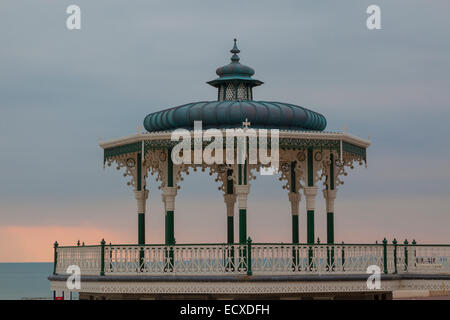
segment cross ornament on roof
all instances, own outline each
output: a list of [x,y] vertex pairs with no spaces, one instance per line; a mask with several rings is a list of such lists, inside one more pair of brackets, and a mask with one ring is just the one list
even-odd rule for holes
[[247,119],[246,117],[245,122],[242,123],[243,128],[244,126],[245,131],[249,129],[248,128],[251,124],[252,123],[248,121],[248,117]]

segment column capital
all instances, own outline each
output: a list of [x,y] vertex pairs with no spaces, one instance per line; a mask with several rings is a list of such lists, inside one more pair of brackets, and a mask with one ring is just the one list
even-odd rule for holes
[[250,185],[236,185],[235,188],[238,200],[238,203],[239,209],[247,209],[247,200],[250,189]]
[[234,194],[224,194],[224,201],[226,204],[227,212],[227,216],[234,216],[234,206],[236,202],[237,196]]
[[179,188],[175,187],[163,187],[162,190],[163,195],[166,196],[171,196],[175,197],[177,194],[177,189]]
[[323,195],[326,201],[326,211],[329,212],[334,212],[334,205],[336,197],[337,191],[336,189],[330,190],[332,189],[326,189],[324,190],[323,191]]
[[163,187],[162,190],[162,199],[165,205],[165,211],[175,211],[175,198],[177,194],[177,187]]
[[316,186],[312,186],[308,187],[304,187],[304,192],[306,200],[306,206],[308,211],[311,210],[315,210],[315,198],[318,192],[318,187]]
[[134,192],[136,200],[147,200],[148,198],[149,190],[141,190],[137,191],[135,190]]
[[323,195],[325,199],[326,199],[330,198],[335,199],[337,194],[337,190],[336,189],[330,190],[332,189],[324,189],[323,191]]
[[250,189],[250,185],[237,185],[235,186],[236,192],[238,195],[241,194],[249,194]]
[[146,211],[146,201],[148,198],[149,191],[147,190],[141,190],[137,191],[134,191],[135,197],[137,201],[137,209],[138,213],[145,213]]
[[291,204],[291,211],[292,215],[298,215],[299,213],[299,203],[301,200],[301,194],[296,192],[290,192],[289,195],[289,200]]

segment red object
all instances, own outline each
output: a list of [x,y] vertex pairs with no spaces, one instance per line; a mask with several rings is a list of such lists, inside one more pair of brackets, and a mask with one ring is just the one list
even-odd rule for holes
[[65,298],[63,297],[55,297],[55,300],[62,300]]

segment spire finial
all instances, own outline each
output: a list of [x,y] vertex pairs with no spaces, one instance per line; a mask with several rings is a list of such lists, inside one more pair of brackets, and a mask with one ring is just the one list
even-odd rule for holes
[[231,58],[231,61],[234,62],[239,62],[240,59],[238,55],[236,54],[240,53],[240,51],[237,46],[237,40],[238,39],[234,38],[234,45],[231,51],[230,49],[230,52],[234,54],[233,55]]

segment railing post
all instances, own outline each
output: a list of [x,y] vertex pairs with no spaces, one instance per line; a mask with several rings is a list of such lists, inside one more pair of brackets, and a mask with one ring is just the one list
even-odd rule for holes
[[387,252],[387,240],[385,237],[382,242],[383,244],[383,258],[384,270],[384,274],[386,274],[388,273],[388,269]]
[[404,271],[408,271],[408,243],[407,239],[405,239],[404,244],[404,258],[405,262]]
[[58,255],[57,250],[58,246],[58,242],[56,241],[55,240],[54,247],[54,267],[53,274],[56,275],[57,259]]
[[394,237],[393,243],[394,247],[394,254],[393,252],[394,258],[394,274],[397,274],[398,273],[397,266],[397,241]]
[[342,247],[341,251],[342,261],[342,271],[345,271],[344,267],[345,263],[345,254],[344,243],[342,240]]
[[247,275],[250,276],[252,275],[252,259],[251,257],[252,253],[251,249],[252,241],[250,237],[248,237],[247,242]]
[[417,263],[416,253],[416,249],[415,247],[417,243],[416,243],[415,239],[413,239],[412,243],[413,249],[414,247],[413,251],[414,255],[413,254],[414,262],[414,268],[416,267]]
[[329,271],[333,271],[335,270],[334,261],[334,243],[327,243],[327,270]]
[[111,271],[112,267],[112,244],[110,241],[109,248],[109,262],[110,260],[109,268]]
[[101,244],[101,262],[100,266],[101,266],[100,272],[100,276],[104,276],[105,274],[104,270],[105,268],[105,241],[106,240],[102,239]]

